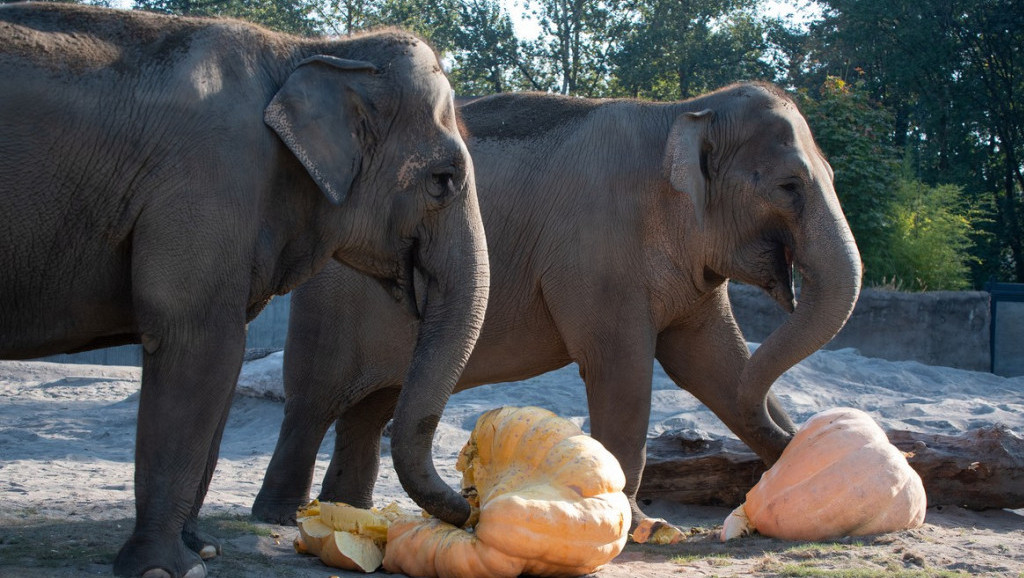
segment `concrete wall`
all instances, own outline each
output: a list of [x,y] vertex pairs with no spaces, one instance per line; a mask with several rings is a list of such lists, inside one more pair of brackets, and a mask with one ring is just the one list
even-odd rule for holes
[[[892,360],[914,360],[927,364],[982,371],[990,371],[990,300],[987,292],[947,292],[909,293],[864,289],[851,318],[844,329],[825,347],[829,349],[855,348],[864,355]],[[760,342],[785,319],[786,315],[762,290],[732,283],[730,290],[734,313],[748,341]],[[1024,302],[1002,306],[998,328],[995,373],[1006,376],[1024,375]],[[251,349],[280,349],[284,347],[290,299],[288,295],[275,298],[259,317],[250,324],[247,345]],[[137,345],[47,358],[52,361],[128,365],[141,365],[141,354]],[[1001,316],[1005,313],[1016,315],[1019,322]]]
[[[260,315],[248,325],[246,349],[252,350],[267,349],[278,350],[283,349],[285,343],[290,303],[290,295],[274,297]],[[43,361],[108,365],[126,365],[141,366],[142,362],[141,346],[134,345],[108,348],[73,354],[63,354],[46,357]]]
[[[891,360],[914,360],[927,364],[982,371],[990,371],[990,311],[989,294],[985,292],[945,292],[907,293],[870,289],[864,289],[861,294],[851,318],[837,336],[827,345],[826,349],[855,348],[863,355]],[[730,287],[730,297],[736,317],[748,341],[760,342],[785,319],[786,313],[760,289],[733,283]]]

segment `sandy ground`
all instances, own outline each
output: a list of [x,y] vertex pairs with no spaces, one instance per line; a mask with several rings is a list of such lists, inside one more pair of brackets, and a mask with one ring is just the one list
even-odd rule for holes
[[[110,575],[113,556],[131,531],[134,510],[132,489],[134,432],[139,388],[139,369],[30,362],[0,362],[0,577]],[[692,532],[688,541],[670,546],[632,545],[597,574],[601,577],[708,576],[914,576],[975,575],[1024,577],[1024,511],[991,510],[979,512],[953,507],[929,508],[924,527],[892,534],[825,542],[788,542],[755,536],[722,544],[716,534],[729,510],[655,502],[644,509]],[[999,422],[1024,435],[1024,377],[1010,379],[907,362],[896,363],[862,357],[852,350],[816,353],[783,376],[774,389],[798,422],[828,407],[855,406],[870,412],[884,427],[948,433]],[[246,364],[224,438],[219,465],[204,507],[204,526],[225,541],[224,555],[207,564],[210,577],[296,576],[321,577],[348,575],[322,565],[316,558],[294,554],[291,544],[296,529],[250,522],[248,514],[274,447],[283,412],[280,400],[280,358],[280,354]],[[435,440],[435,459],[439,470],[454,487],[458,481],[453,462],[479,413],[507,403],[544,406],[587,427],[583,387],[573,366],[524,382],[481,387],[453,396]],[[656,373],[650,435],[681,428],[728,436],[719,422],[691,396],[677,389],[660,370]],[[396,480],[385,443],[384,465],[375,492],[379,506],[394,500],[413,508]],[[317,480],[326,466],[333,439],[330,433],[319,453]]]

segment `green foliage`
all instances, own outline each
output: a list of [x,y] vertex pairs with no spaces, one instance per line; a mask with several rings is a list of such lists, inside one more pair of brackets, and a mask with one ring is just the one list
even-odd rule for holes
[[525,45],[516,37],[511,18],[496,0],[464,0],[458,10],[458,26],[453,38],[452,63],[449,77],[457,95],[482,95],[521,89],[540,89],[536,82],[537,73],[533,70],[530,53]]
[[361,28],[368,28],[384,26],[397,26],[414,32],[430,41],[436,50],[443,52],[450,50],[454,47],[454,38],[460,25],[458,11],[461,3],[457,0],[381,0],[370,7]]
[[539,75],[535,83],[549,91],[582,96],[601,96],[606,94],[609,77],[608,55],[612,41],[610,25],[614,6],[603,1],[581,0],[523,0],[524,6],[539,25],[541,32],[540,37],[528,43],[529,48],[536,55]]
[[171,14],[202,16],[233,17],[258,23],[280,31],[309,36],[317,31],[316,25],[309,15],[311,5],[303,1],[285,0],[135,0],[134,9]]
[[869,94],[893,113],[895,145],[910,152],[916,177],[927,183],[957,183],[973,204],[993,206],[996,218],[977,224],[989,234],[974,245],[972,266],[973,285],[977,286],[992,276],[1024,282],[1024,105],[1024,5],[1018,0],[895,0],[883,3],[854,0],[821,0],[826,15],[803,36],[803,49],[809,56],[799,69],[791,70],[793,82],[806,86],[817,84],[825,73],[846,79],[861,77]]
[[963,207],[962,188],[952,185],[928,186],[918,180],[900,180],[890,216],[891,227],[888,235],[890,255],[886,276],[897,285],[909,290],[962,290],[970,287],[970,270],[968,263],[974,259],[969,252],[973,245],[971,238],[973,231],[969,211]]
[[970,286],[970,263],[977,260],[970,255],[975,232],[972,222],[979,214],[966,208],[961,187],[953,185],[930,186],[913,178],[907,164],[901,163],[893,142],[893,115],[870,100],[862,82],[851,84],[829,76],[815,99],[805,92],[801,94],[801,106],[835,173],[835,188],[862,255],[865,284],[894,286],[907,290],[965,289]]
[[766,41],[768,24],[752,15],[757,3],[752,0],[633,0],[626,3],[626,10],[613,29],[622,40],[615,49],[612,58],[618,91],[631,96],[663,100],[674,100],[691,97],[739,80],[773,79],[773,70],[765,59],[768,48]]

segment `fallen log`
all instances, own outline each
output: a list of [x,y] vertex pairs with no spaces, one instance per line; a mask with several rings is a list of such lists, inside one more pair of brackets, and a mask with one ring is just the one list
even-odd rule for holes
[[[922,478],[930,506],[955,505],[977,510],[993,508],[1024,508],[1024,437],[1003,426],[997,425],[973,429],[957,435],[930,434],[899,430],[886,431],[890,441],[908,455],[908,462]],[[744,501],[746,492],[757,482],[766,468],[762,461],[743,443],[733,438],[713,439],[689,430],[676,430],[648,440],[647,461],[638,495],[642,499],[658,498],[690,504],[736,507]]]

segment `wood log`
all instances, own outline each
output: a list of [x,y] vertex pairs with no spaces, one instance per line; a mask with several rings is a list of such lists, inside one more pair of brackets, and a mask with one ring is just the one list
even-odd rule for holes
[[[886,431],[890,441],[908,455],[908,462],[922,478],[930,506],[955,505],[977,510],[993,508],[1024,509],[1024,440],[1021,435],[1003,426],[996,425],[975,429],[956,435],[930,434],[899,430]],[[766,466],[745,444],[733,438],[713,439],[688,431],[670,431],[648,440],[647,461],[638,495],[642,499],[660,498],[681,503],[735,507],[744,502],[746,492],[759,480]]]

